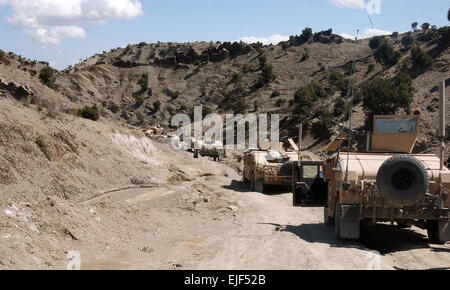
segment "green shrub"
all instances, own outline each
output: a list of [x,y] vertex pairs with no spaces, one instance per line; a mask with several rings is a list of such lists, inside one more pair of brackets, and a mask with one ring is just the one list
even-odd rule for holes
[[427,52],[423,50],[418,46],[415,46],[411,51],[411,60],[414,68],[418,70],[424,70],[430,67],[433,63],[433,59]]
[[367,74],[368,74],[374,71],[375,69],[375,65],[374,64],[370,64],[368,67]]
[[135,97],[136,106],[139,107],[143,105],[145,101],[145,97],[143,95],[139,95]]
[[161,109],[162,103],[159,101],[157,101],[153,103],[153,107],[155,112],[157,112]]
[[180,96],[180,92],[179,91],[175,91],[172,95],[172,99],[174,100],[178,98]]
[[41,69],[39,74],[39,78],[44,84],[49,86],[53,84],[54,82],[54,71],[50,66],[49,68],[48,66]]
[[311,82],[311,83],[298,89],[294,95],[294,101],[293,103],[295,107],[294,110],[294,114],[298,116],[308,117],[311,116],[312,112],[311,108],[313,108],[316,101],[322,98],[326,95],[324,88],[319,84],[315,82]]
[[411,104],[414,98],[413,94],[412,81],[411,76],[401,73],[392,79],[382,79],[378,78],[371,82],[364,85],[361,90],[361,94],[363,95],[363,107],[369,114],[369,121],[371,121],[371,116],[376,115],[386,115],[395,114],[399,109],[403,109],[409,113]]
[[371,39],[369,43],[370,48],[374,50],[381,46],[382,44],[386,42],[386,40],[385,36],[376,36],[372,38]]
[[140,79],[138,81],[138,85],[142,86],[141,87],[141,92],[142,90],[144,92],[148,90],[149,81],[149,77],[148,73],[143,73],[145,74],[142,74]]
[[267,61],[267,57],[264,55],[260,55],[258,59],[260,64],[260,69],[261,69],[266,65]]
[[402,43],[405,47],[406,48],[410,48],[414,43],[414,38],[409,34],[408,34],[404,36],[403,37],[401,41]]
[[265,64],[263,68],[260,76],[258,80],[257,87],[262,87],[267,84],[275,80],[276,78],[276,77],[273,72],[273,69],[271,65]]
[[310,57],[309,50],[306,48],[304,48],[304,51],[302,55],[301,62],[303,62],[309,59]]
[[136,117],[140,124],[141,122],[141,124],[144,123],[145,119],[143,114],[139,112],[137,112],[136,115]]
[[340,73],[335,71],[335,72],[330,73],[329,78],[329,84],[334,87],[338,89],[338,90],[342,90],[345,85],[345,81],[344,76]]
[[86,106],[83,108],[78,110],[78,116],[83,117],[81,118],[88,119],[94,121],[98,121],[100,116],[99,111],[97,105],[95,105],[91,107]]
[[392,66],[398,63],[402,56],[401,52],[394,49],[392,45],[386,42],[385,42],[376,50],[374,55],[377,60],[378,61],[385,64],[385,65]]
[[399,33],[397,32],[393,32],[391,36],[393,39],[397,40],[399,35]]
[[313,35],[313,33],[312,28],[306,27],[302,32],[301,36],[299,37],[304,41],[309,41],[309,40]]
[[148,88],[148,91],[147,92],[149,97],[151,97],[153,95],[153,91],[152,88]]
[[431,25],[428,23],[423,23],[421,27],[425,32],[427,30],[430,29]]
[[346,110],[346,104],[343,98],[342,97],[338,97],[336,100],[334,107],[333,113],[335,117],[338,117],[344,114]]

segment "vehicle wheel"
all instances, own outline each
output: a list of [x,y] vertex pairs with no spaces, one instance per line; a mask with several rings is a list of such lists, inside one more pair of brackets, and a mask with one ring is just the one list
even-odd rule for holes
[[409,155],[397,155],[385,161],[378,171],[377,178],[377,184],[380,195],[390,203],[397,206],[411,206],[424,197],[428,188],[429,184],[427,171],[421,161]]
[[441,220],[442,221],[436,220],[427,220],[426,223],[427,230],[428,234],[428,236],[431,242],[439,244],[443,244],[450,240],[450,222],[448,221],[445,222]]
[[256,179],[255,182],[255,191],[260,193],[264,193],[264,179]]
[[329,216],[328,212],[328,208],[325,207],[324,210],[324,224],[327,226],[333,226],[334,224],[334,219]]
[[408,221],[397,221],[397,227],[401,229],[408,229],[412,227],[412,223],[411,225]]

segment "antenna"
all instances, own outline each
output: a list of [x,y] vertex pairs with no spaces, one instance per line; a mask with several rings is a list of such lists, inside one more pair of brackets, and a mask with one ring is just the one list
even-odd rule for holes
[[350,105],[348,106],[349,114],[349,133],[348,139],[349,137],[349,143],[347,147],[347,160],[345,178],[344,184],[345,186],[349,186],[349,158],[352,145],[353,138],[352,125],[353,105],[354,101],[354,80],[353,76],[355,72],[355,60],[358,46],[359,28],[357,31],[357,35],[355,39],[355,49],[352,61],[352,66],[349,85],[349,89],[348,94],[350,94]]

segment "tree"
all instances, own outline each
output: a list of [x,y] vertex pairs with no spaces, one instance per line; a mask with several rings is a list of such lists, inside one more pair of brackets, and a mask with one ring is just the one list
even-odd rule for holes
[[52,84],[53,84],[54,80],[53,75],[54,77],[54,71],[50,66],[49,68],[48,66],[41,69],[39,75],[39,79],[45,84],[49,86]]
[[273,69],[271,65],[265,64],[262,69],[262,72],[258,81],[258,86],[261,87],[267,84],[276,79],[276,77],[273,73]]
[[141,91],[144,92],[148,90],[149,81],[149,77],[148,73],[144,73],[143,75],[142,73],[140,80],[139,78],[138,85],[142,86],[141,87]]
[[362,87],[363,102],[363,106],[369,117],[368,121],[370,121],[373,115],[386,115],[395,114],[399,109],[403,109],[409,114],[411,104],[414,98],[413,94],[412,81],[411,76],[401,73],[392,79],[384,79],[378,78]]
[[160,101],[157,101],[153,103],[153,107],[155,112],[158,112],[160,110],[161,106],[162,105]]
[[325,97],[326,95],[324,88],[319,84],[315,82],[311,82],[311,83],[298,89],[295,93],[293,102],[295,106],[294,110],[294,114],[299,116],[308,117],[313,113],[312,109],[316,101],[320,99]]
[[264,55],[260,55],[258,59],[260,64],[260,69],[262,69],[267,62],[267,57]]
[[313,35],[313,33],[312,28],[306,27],[302,32],[301,38],[305,40],[306,41],[308,41]]
[[415,68],[419,70],[424,70],[430,67],[433,63],[433,58],[425,51],[418,46],[415,46],[411,51],[411,60],[414,67]]
[[385,64],[385,65],[392,66],[398,63],[402,56],[402,53],[399,51],[394,49],[392,45],[386,42],[384,42],[376,51],[374,55],[377,60]]
[[413,22],[411,26],[414,31],[416,31],[418,26],[418,22]]
[[428,30],[431,26],[430,24],[426,22],[427,23],[423,23],[421,27],[424,31]]
[[409,48],[414,44],[414,40],[412,36],[409,34],[408,34],[404,36],[401,41],[402,43],[405,47],[405,48]]
[[450,20],[450,8],[448,11],[447,18],[449,22]]
[[370,39],[369,45],[371,49],[376,49],[382,45],[386,40],[385,36],[376,36]]
[[333,113],[335,117],[338,117],[344,114],[346,110],[346,104],[343,98],[342,97],[338,97],[336,100],[334,107]]
[[393,32],[391,36],[392,36],[393,39],[397,40],[399,35],[399,33],[397,32]]

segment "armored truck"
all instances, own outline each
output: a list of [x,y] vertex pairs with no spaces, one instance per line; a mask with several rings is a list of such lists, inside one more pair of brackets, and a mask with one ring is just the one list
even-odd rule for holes
[[243,158],[244,163],[243,178],[245,182],[249,183],[251,189],[257,192],[264,193],[266,185],[290,186],[292,183],[292,167],[294,161],[298,160],[298,152],[288,152],[284,150],[282,144],[271,144],[267,146],[262,146],[260,145],[258,149],[251,149],[245,152]]
[[[402,228],[414,225],[427,230],[429,238],[434,242],[443,243],[450,240],[450,170],[443,166],[443,154],[439,157],[435,155],[423,154],[412,154],[418,135],[421,117],[416,115],[413,116],[374,116],[373,131],[367,134],[367,150],[355,150],[349,142],[348,134],[341,134],[331,145],[329,150],[338,152],[330,153],[329,158],[323,162],[295,162],[292,173],[293,199],[294,206],[317,206],[324,207],[324,222],[328,225],[334,225],[336,236],[341,239],[359,239],[361,224],[368,222],[377,223],[382,222],[395,224]],[[441,153],[444,146],[442,137]]]

